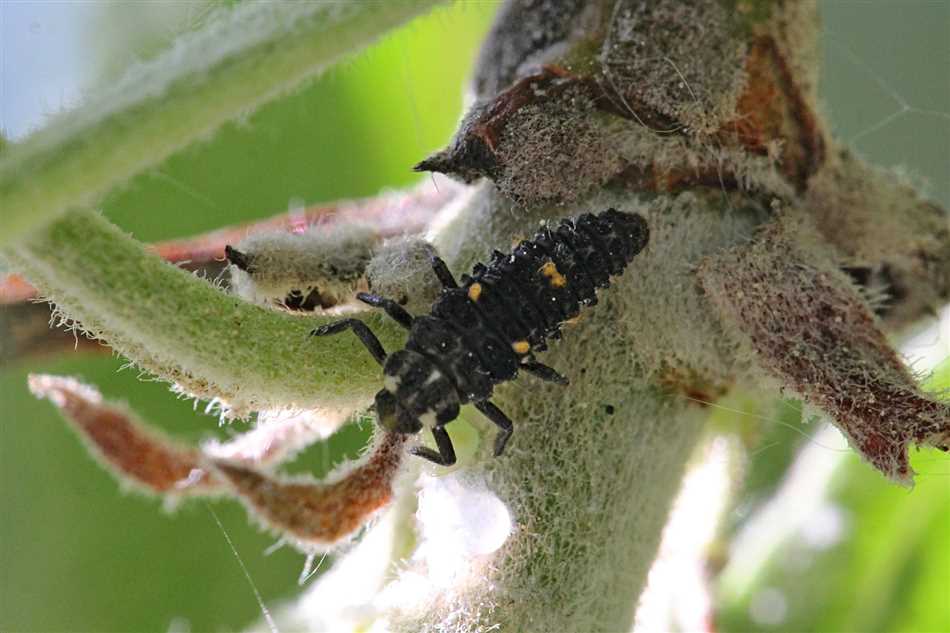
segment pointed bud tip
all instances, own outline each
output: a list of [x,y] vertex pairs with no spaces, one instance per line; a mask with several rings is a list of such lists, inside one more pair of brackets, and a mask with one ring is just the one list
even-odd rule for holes
[[447,174],[452,172],[454,167],[450,158],[446,150],[442,150],[429,156],[413,166],[413,171],[420,172],[431,172]]
[[416,172],[420,172],[439,171],[433,168],[434,166],[431,159],[427,158],[414,165],[411,169]]
[[245,272],[251,272],[251,258],[246,254],[236,249],[229,245],[225,245],[225,258],[233,265]]

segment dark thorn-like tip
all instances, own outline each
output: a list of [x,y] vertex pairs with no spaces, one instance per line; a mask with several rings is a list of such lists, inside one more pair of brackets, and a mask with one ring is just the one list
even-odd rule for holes
[[431,172],[447,174],[452,172],[454,167],[453,163],[446,150],[442,150],[431,155],[413,166],[413,170],[417,172]]
[[435,162],[430,159],[426,159],[413,166],[413,171],[418,172],[429,172],[444,173],[440,169],[436,168]]
[[236,249],[229,245],[225,245],[225,258],[233,265],[245,272],[251,272],[251,258],[246,254]]

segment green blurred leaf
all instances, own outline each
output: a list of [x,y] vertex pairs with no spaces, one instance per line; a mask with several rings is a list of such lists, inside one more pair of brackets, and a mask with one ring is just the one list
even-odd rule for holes
[[238,121],[225,124],[213,138],[191,146],[137,176],[105,197],[102,206],[107,217],[142,240],[155,241],[210,230],[241,219],[264,218],[300,205],[376,194],[383,188],[410,185],[421,179],[410,166],[449,139],[462,111],[463,79],[496,7],[495,3],[457,4],[421,17],[359,56],[332,69],[305,88],[269,104]]
[[762,393],[736,391],[717,402],[709,421],[711,432],[738,438],[739,466],[742,471],[739,477],[733,503],[734,511],[727,516],[723,530],[726,535],[734,535],[777,490],[800,449],[818,429],[813,418],[805,418],[801,401],[782,398],[762,398]]
[[803,528],[776,549],[758,577],[741,593],[725,600],[717,619],[717,628],[726,631],[950,631],[950,612],[947,608],[948,572],[950,568],[950,548],[946,547],[950,520],[950,487],[948,483],[950,460],[937,450],[926,450],[915,455],[911,462],[920,473],[914,490],[909,492],[888,482],[853,455],[848,455],[835,477],[826,503],[805,521]]
[[170,49],[133,69],[120,80],[90,96],[84,104],[51,120],[45,127],[4,152],[0,160],[0,201],[5,217],[4,241],[8,242],[73,206],[94,204],[106,192],[179,149],[214,131],[219,125],[294,88],[343,56],[365,45],[389,29],[434,5],[437,0],[401,0],[386,2],[369,1],[345,3],[247,1],[217,12],[195,31],[182,35]]
[[[801,509],[813,512],[808,516],[788,516],[789,522],[799,527],[786,539],[777,543],[753,578],[739,579],[725,576],[719,587],[722,598],[716,627],[725,631],[950,631],[950,588],[950,548],[947,544],[950,525],[950,457],[934,448],[911,453],[911,464],[918,473],[914,489],[909,491],[889,483],[853,453],[847,453],[836,467],[827,492],[803,487],[785,493],[802,495]],[[924,386],[937,393],[950,387],[950,358],[939,366]],[[823,497],[816,505],[805,499],[818,493]],[[809,451],[828,450],[815,445]],[[742,558],[746,552],[738,551],[733,555]]]
[[923,383],[924,389],[935,393],[939,393],[950,390],[950,357],[938,365]]

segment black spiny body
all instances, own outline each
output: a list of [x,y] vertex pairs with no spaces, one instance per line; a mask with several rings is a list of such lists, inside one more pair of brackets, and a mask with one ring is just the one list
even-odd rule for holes
[[543,228],[529,241],[521,242],[510,255],[496,251],[488,264],[476,264],[471,275],[464,275],[459,286],[440,258],[433,258],[433,266],[444,288],[429,315],[413,317],[392,300],[361,292],[357,298],[384,311],[410,331],[405,348],[387,356],[377,338],[361,320],[347,319],[315,329],[312,335],[331,335],[351,328],[383,367],[384,388],[376,394],[375,405],[381,426],[393,431],[411,434],[430,427],[439,450],[417,447],[413,452],[438,464],[449,465],[455,462],[454,448],[444,426],[458,416],[460,405],[471,402],[501,429],[495,441],[495,454],[499,456],[512,432],[512,422],[489,400],[495,384],[514,379],[521,369],[545,380],[566,384],[568,380],[534,359],[534,352],[546,350],[546,339],[560,337],[560,324],[578,315],[582,306],[597,304],[596,289],[609,287],[609,277],[619,275],[648,242],[648,227],[640,215],[609,209],[597,215],[585,214],[573,221],[564,219],[555,229]]

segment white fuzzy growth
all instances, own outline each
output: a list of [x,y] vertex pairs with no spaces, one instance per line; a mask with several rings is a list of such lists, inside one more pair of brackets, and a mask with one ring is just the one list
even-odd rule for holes
[[410,312],[416,314],[428,312],[434,300],[438,297],[441,287],[432,270],[431,257],[437,253],[430,244],[421,238],[410,236],[404,236],[389,240],[379,247],[365,270],[370,291],[405,305]]
[[411,559],[395,581],[387,587],[377,602],[387,610],[402,612],[423,612],[436,599],[447,592],[452,593],[463,587],[479,583],[491,562],[491,556],[503,546],[514,529],[513,519],[507,507],[478,477],[456,472],[442,477],[422,476],[416,517],[419,528],[419,543]]
[[[281,631],[303,631],[333,633],[369,630],[380,616],[379,594],[393,577],[395,564],[406,555],[406,535],[412,532],[413,513],[416,507],[414,492],[408,489],[410,477],[406,476],[399,484],[402,489],[397,501],[383,512],[366,534],[322,575],[315,579],[303,597],[275,610],[275,618]],[[317,556],[317,568],[332,564],[329,559]],[[266,625],[261,620],[251,631],[268,632]]]
[[355,411],[346,409],[332,410],[314,409],[294,411],[276,410],[259,412],[255,427],[224,441],[212,439],[202,443],[202,451],[211,457],[248,463],[259,469],[272,466],[288,460],[318,440],[325,439],[334,433]]
[[323,297],[339,303],[350,299],[372,256],[377,233],[369,226],[357,224],[337,224],[330,227],[316,226],[302,233],[291,233],[284,231],[260,233],[248,237],[235,246],[238,250],[247,255],[252,264],[248,272],[234,266],[230,267],[233,291],[244,299],[255,303],[272,305],[281,302],[294,289],[306,296],[311,289],[317,289]]
[[[605,74],[611,86],[619,86],[633,93],[635,100],[682,123],[688,132],[712,133],[733,115],[744,81],[743,65],[746,49],[745,41],[735,37],[730,15],[717,0],[633,2],[621,1],[609,3],[613,10],[600,57],[605,66]],[[698,44],[703,48],[702,54],[697,54]]]
[[[443,477],[423,477],[420,483],[421,487],[417,516],[421,529],[421,544],[416,554],[425,559],[427,567],[449,571],[451,558],[467,558],[487,555],[496,551],[504,544],[514,528],[510,513],[498,497],[485,487],[485,482],[456,473]],[[456,576],[458,569],[447,574],[435,573],[437,577]],[[458,564],[465,565],[465,560],[458,560]]]

